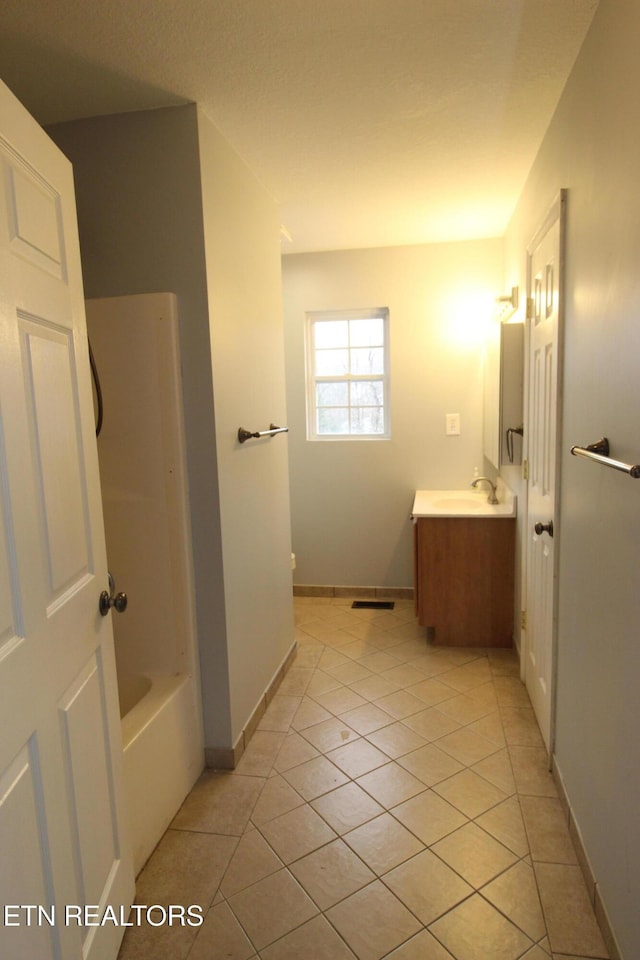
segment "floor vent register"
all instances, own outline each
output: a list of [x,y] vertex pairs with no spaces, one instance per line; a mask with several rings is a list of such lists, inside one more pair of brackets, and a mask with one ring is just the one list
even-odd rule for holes
[[352,609],[371,609],[390,610],[394,609],[394,601],[372,600],[356,600],[351,605]]

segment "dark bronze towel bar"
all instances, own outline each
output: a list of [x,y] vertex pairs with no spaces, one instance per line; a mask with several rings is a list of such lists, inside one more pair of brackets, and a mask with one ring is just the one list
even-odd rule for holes
[[273,436],[280,433],[288,432],[288,427],[280,427],[272,423],[271,422],[269,430],[254,432],[249,431],[241,427],[238,430],[238,442],[242,444],[247,440],[253,438],[259,438],[267,436]]
[[588,445],[587,447],[575,446],[571,447],[571,454],[577,456],[592,460],[619,471],[626,473],[636,479],[640,478],[640,464],[628,464],[611,458],[609,454],[609,440],[605,437],[595,443]]

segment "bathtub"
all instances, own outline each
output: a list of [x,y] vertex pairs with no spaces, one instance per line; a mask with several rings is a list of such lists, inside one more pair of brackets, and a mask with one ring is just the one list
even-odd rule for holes
[[139,675],[129,680],[121,694],[124,783],[128,824],[136,876],[142,868],[200,773],[203,765],[201,744],[192,734],[198,722],[198,700],[194,677],[186,673],[172,676],[155,676]]

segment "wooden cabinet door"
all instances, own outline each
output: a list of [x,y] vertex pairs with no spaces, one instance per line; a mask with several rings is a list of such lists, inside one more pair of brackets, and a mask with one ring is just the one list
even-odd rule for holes
[[515,519],[420,518],[417,522],[416,539],[416,568],[417,608],[419,624],[435,629],[435,643],[444,645],[510,647],[513,639],[515,539]]

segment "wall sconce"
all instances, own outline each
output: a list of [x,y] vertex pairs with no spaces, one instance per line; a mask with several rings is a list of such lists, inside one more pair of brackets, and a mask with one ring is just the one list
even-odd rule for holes
[[496,303],[500,305],[499,315],[501,320],[505,315],[514,313],[518,309],[519,303],[519,286],[515,286],[511,288],[511,293],[508,295],[502,295],[496,298]]

